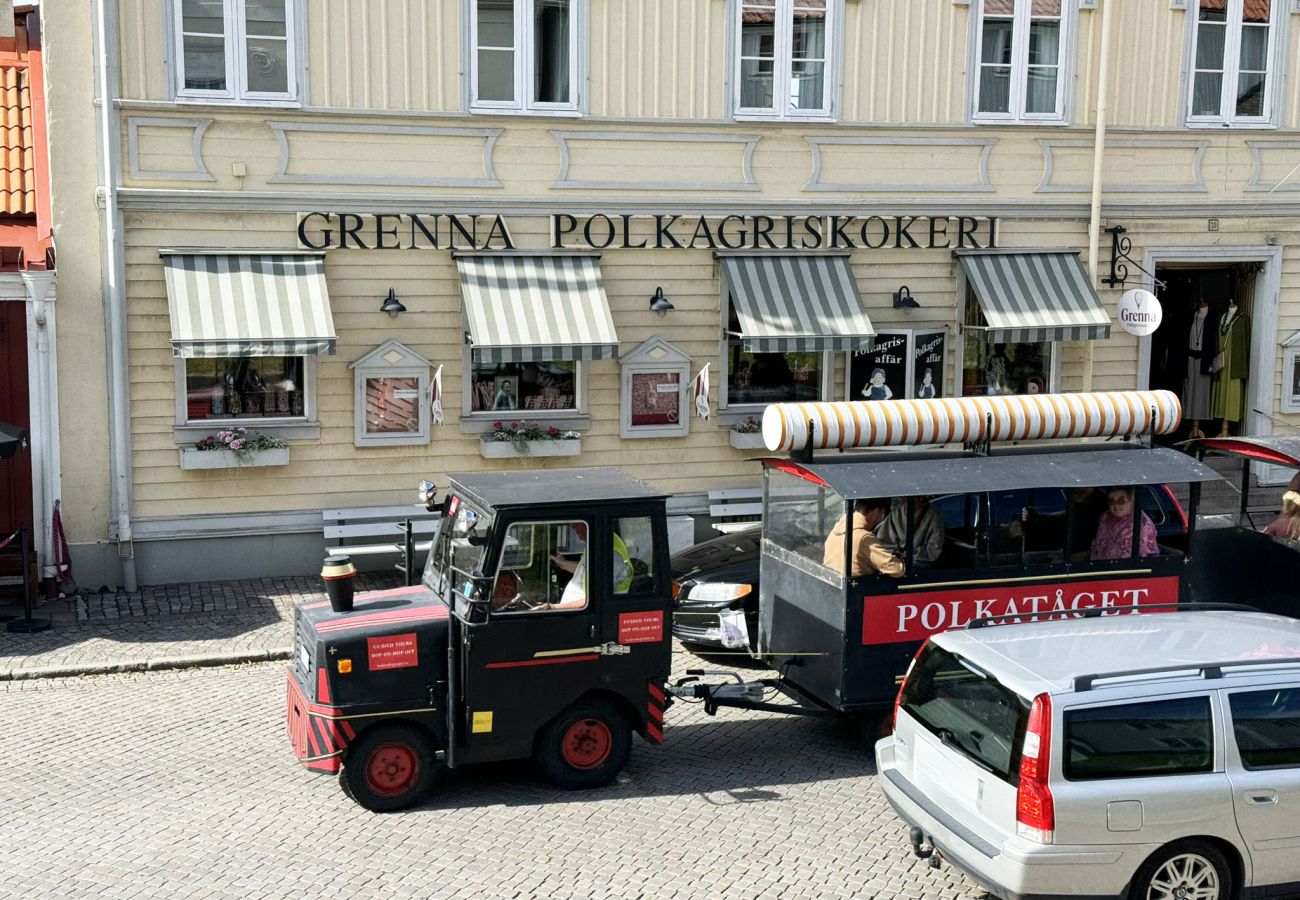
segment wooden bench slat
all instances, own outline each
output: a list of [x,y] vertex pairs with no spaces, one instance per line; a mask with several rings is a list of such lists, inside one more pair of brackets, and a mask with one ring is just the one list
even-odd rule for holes
[[[359,537],[370,537],[389,538],[403,535],[403,523],[385,522],[377,522],[368,524],[328,525],[323,529],[325,538],[329,540]],[[423,522],[412,522],[412,533],[418,535],[434,535],[438,527],[437,521],[425,521]]]
[[415,520],[430,520],[440,518],[440,512],[431,512],[419,505],[391,507],[364,507],[322,510],[322,521],[342,521],[346,522],[372,520],[401,520],[408,518]]
[[715,504],[709,506],[709,514],[714,517],[731,516],[761,516],[763,507],[761,503],[734,503],[732,504]]
[[[367,545],[332,547],[327,547],[326,552],[331,555],[365,556],[392,553],[399,554],[405,551],[401,544],[374,544]],[[416,542],[413,547],[416,553],[426,552],[432,548],[432,541],[427,542]]]
[[711,501],[718,501],[736,499],[761,499],[762,495],[762,487],[757,488],[739,488],[710,490],[707,498]]
[[756,528],[761,524],[757,521],[742,521],[740,522],[729,522],[715,523],[712,527],[721,534],[728,535]]

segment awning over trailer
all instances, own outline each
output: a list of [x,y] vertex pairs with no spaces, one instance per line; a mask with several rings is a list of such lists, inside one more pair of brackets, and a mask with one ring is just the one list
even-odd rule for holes
[[1105,339],[1109,337],[1111,321],[1080,262],[1077,251],[1006,252],[1002,251],[960,252],[956,254],[974,293],[987,325],[971,328],[984,332],[989,341],[1007,343]]
[[1023,452],[1013,448],[995,451],[989,456],[941,452],[922,454],[884,453],[808,463],[779,459],[766,460],[766,466],[824,485],[847,499],[883,497],[935,496],[948,494],[1023,489],[1197,483],[1221,480],[1221,476],[1210,467],[1188,455],[1172,449],[1122,446],[1110,449],[1056,449],[1050,452]]
[[306,253],[217,253],[163,250],[163,256],[174,356],[185,357],[333,355],[336,339],[325,278],[323,255]]
[[598,258],[589,256],[513,256],[465,255],[456,259],[460,277],[467,341],[477,362],[508,362],[617,358],[619,345],[602,280]]
[[876,332],[864,308],[847,256],[736,255],[720,257],[722,272],[739,323],[743,349],[753,353],[868,349]]

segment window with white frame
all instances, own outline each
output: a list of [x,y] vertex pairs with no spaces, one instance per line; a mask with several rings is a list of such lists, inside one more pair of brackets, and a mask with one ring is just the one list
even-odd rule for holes
[[578,64],[576,14],[580,0],[469,0],[471,8],[471,107],[484,110],[572,111],[577,109]]
[[1285,6],[1283,0],[1192,0],[1197,4],[1192,36],[1192,72],[1187,120],[1189,124],[1268,124],[1272,117],[1272,98],[1277,78],[1274,63],[1279,11]]
[[737,45],[734,107],[737,115],[759,117],[826,117],[831,115],[831,54],[836,0],[738,0]]
[[725,339],[725,358],[726,374],[722,399],[724,407],[745,407],[764,406],[771,403],[819,401],[829,396],[826,382],[831,369],[827,353],[819,350],[780,352],[751,352],[745,348],[737,315],[730,300],[727,305],[728,324]]
[[173,0],[174,32],[175,86],[177,99],[285,102],[297,100],[295,29],[295,0]]
[[1067,48],[1069,44],[1075,0],[976,0],[978,6],[977,39],[973,118],[978,121],[1027,122],[1060,121],[1064,120],[1068,67]]
[[227,356],[178,359],[178,380],[183,379],[183,390],[178,392],[184,403],[177,420],[182,424],[234,423],[247,424],[251,422],[271,424],[309,419],[313,404],[308,392],[314,376],[312,357],[296,356]]

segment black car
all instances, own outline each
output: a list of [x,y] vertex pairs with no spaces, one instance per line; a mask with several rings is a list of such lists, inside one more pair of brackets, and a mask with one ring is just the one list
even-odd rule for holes
[[[682,642],[702,650],[741,650],[754,647],[757,636],[761,530],[757,522],[753,528],[694,545],[671,558],[676,597],[672,632]],[[1040,547],[1056,543],[1063,539],[1058,522],[1067,507],[1064,489],[997,491],[983,496],[981,502],[966,504],[971,495],[940,496],[931,502],[945,525],[946,545],[938,565],[973,565],[975,555],[994,564],[1018,560],[1023,554],[1052,553]],[[1167,485],[1140,486],[1140,507],[1154,522],[1160,544],[1186,549],[1187,515]],[[973,536],[990,534],[983,526],[992,511],[994,545],[975,545]],[[1026,507],[1032,510],[1031,527],[1022,526]]]

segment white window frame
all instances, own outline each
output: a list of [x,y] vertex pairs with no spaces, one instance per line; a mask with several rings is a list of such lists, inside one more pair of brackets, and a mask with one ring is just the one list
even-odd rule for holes
[[188,415],[188,394],[186,358],[174,359],[174,372],[176,423],[174,438],[180,443],[188,443],[224,428],[236,426],[289,439],[305,439],[319,436],[316,383],[317,371],[317,356],[303,355],[303,374],[304,412],[302,416],[250,417],[234,417],[190,419]]
[[246,17],[244,0],[223,0],[225,63],[227,88],[223,90],[186,89],[183,22],[183,0],[171,0],[168,6],[170,17],[168,24],[171,52],[172,86],[174,99],[184,101],[239,103],[280,106],[300,106],[300,64],[299,47],[302,43],[301,18],[298,12],[298,0],[285,0],[286,26],[286,62],[287,90],[283,92],[262,92],[248,90]]
[[581,75],[585,68],[582,55],[586,44],[586,0],[571,0],[569,69],[570,101],[566,103],[542,102],[535,99],[535,85],[532,76],[535,53],[534,29],[536,0],[514,0],[514,101],[482,100],[478,95],[478,0],[464,0],[462,7],[465,20],[468,24],[466,54],[468,61],[468,105],[471,112],[545,114],[573,116],[579,114],[583,95]]
[[[431,423],[431,362],[395,340],[389,340],[350,364],[354,372],[354,445],[358,447],[378,447],[424,445],[430,443]],[[418,413],[418,430],[413,432],[369,432],[366,422],[366,382],[378,378],[416,378],[419,396]],[[401,356],[393,363],[384,357],[394,354]]]
[[1285,413],[1300,413],[1300,394],[1292,391],[1296,369],[1300,364],[1300,331],[1296,331],[1280,344],[1283,349],[1282,357],[1280,410]]
[[[791,109],[789,105],[793,63],[792,50],[794,0],[763,0],[776,4],[776,29],[774,55],[773,108],[746,107],[742,105],[743,27],[744,0],[731,0],[730,13],[729,68],[731,87],[729,93],[733,118],[737,120],[798,120],[833,121],[837,116],[842,54],[841,49],[841,21],[844,0],[827,0],[823,98],[823,107],[818,110]],[[776,107],[779,102],[784,102],[785,109]]]
[[[1269,42],[1266,52],[1267,74],[1261,116],[1238,116],[1235,111],[1240,70],[1240,53],[1243,22],[1244,0],[1227,0],[1229,16],[1226,25],[1223,74],[1218,115],[1197,115],[1193,113],[1196,76],[1197,45],[1199,34],[1199,0],[1187,0],[1188,29],[1187,54],[1185,67],[1184,124],[1188,128],[1217,127],[1274,128],[1277,124],[1277,84],[1285,75],[1285,48],[1290,44],[1284,31],[1292,10],[1290,0],[1272,0]],[[1234,61],[1230,69],[1228,61]]]
[[1025,112],[1029,62],[1029,42],[1032,0],[1015,0],[1013,19],[1010,100],[1008,113],[979,111],[980,85],[985,66],[982,62],[985,9],[985,0],[971,0],[976,12],[972,17],[972,52],[969,69],[972,73],[969,103],[972,123],[980,124],[1067,124],[1070,117],[1075,59],[1077,55],[1077,40],[1079,0],[1062,0],[1060,48],[1057,69],[1057,94],[1055,111],[1048,113]]
[[475,412],[472,408],[473,376],[473,361],[471,346],[465,343],[462,350],[462,411],[460,423],[462,433],[488,433],[493,431],[492,423],[508,418],[513,421],[525,420],[555,426],[563,430],[584,430],[590,428],[590,418],[588,410],[587,362],[575,361],[575,400],[576,408],[539,410],[514,409],[512,416],[506,416],[503,411],[481,410]]
[[[730,342],[734,337],[728,330],[731,297],[724,278],[720,298],[721,328],[718,371],[719,369],[718,404],[719,410],[731,414],[721,424],[728,424],[759,413],[766,409],[768,403],[729,403],[729,386]],[[819,400],[824,401],[833,399],[835,373],[834,351],[822,351],[822,380]]]
[[[691,394],[691,358],[670,343],[656,337],[649,340],[620,358],[621,373],[620,414],[620,437],[629,439],[644,438],[682,437],[689,435],[690,413],[688,398]],[[667,425],[632,425],[632,379],[636,374],[676,374],[678,378],[678,422]]]

